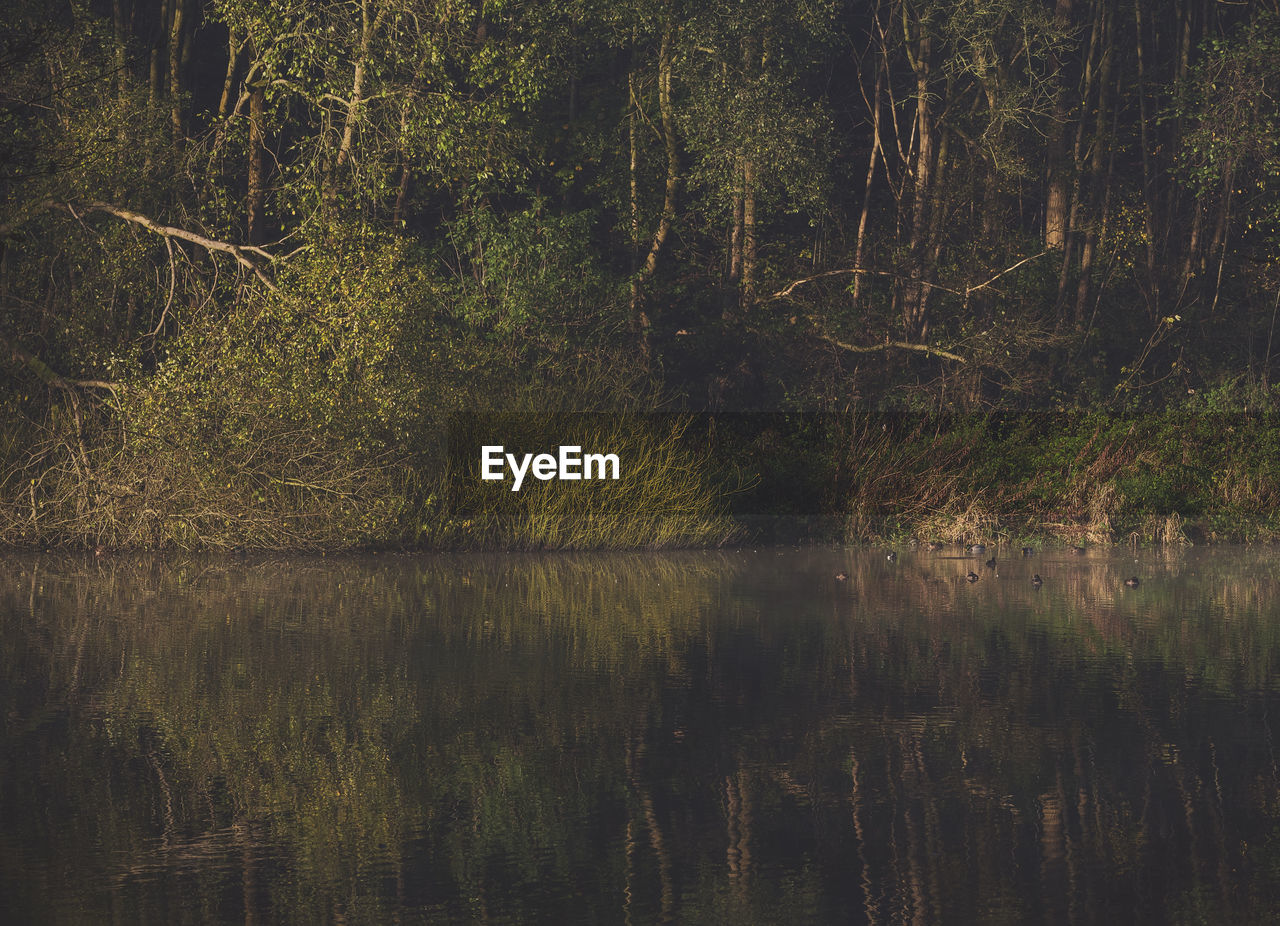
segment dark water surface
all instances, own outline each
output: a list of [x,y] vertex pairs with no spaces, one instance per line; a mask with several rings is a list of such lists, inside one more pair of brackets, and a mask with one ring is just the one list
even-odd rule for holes
[[0,923],[763,922],[1271,922],[1280,904],[1280,774],[1273,725],[1280,726],[1280,551],[1225,549],[1019,557],[1000,550],[998,573],[969,556],[903,551],[896,563],[873,551],[793,550],[696,554],[253,560],[7,557],[0,565]]

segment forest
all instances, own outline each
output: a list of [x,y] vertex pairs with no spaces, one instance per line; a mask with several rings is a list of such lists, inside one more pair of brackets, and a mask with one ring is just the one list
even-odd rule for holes
[[[8,0],[0,19],[0,543],[115,548],[623,548],[714,544],[769,535],[844,540],[1044,538],[1101,544],[1280,538],[1280,414],[1273,374],[1280,293],[1280,9],[1276,0],[631,0]],[[514,496],[479,480],[473,444],[533,449],[552,435],[618,453],[631,476],[617,484],[549,485]]]

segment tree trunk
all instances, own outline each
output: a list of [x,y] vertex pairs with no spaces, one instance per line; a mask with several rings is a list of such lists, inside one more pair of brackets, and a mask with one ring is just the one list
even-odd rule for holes
[[162,93],[162,52],[169,34],[170,10],[169,0],[162,0],[159,15],[159,19],[154,31],[152,44],[149,56],[149,98],[152,106],[158,106]]
[[674,29],[669,24],[664,28],[659,55],[658,84],[658,98],[663,138],[667,157],[667,167],[663,209],[641,275],[642,281],[651,279],[656,271],[658,260],[675,218],[678,183],[678,155],[671,95],[671,87]]
[[114,62],[116,70],[116,83],[118,92],[122,95],[127,91],[129,82],[127,50],[127,22],[124,13],[123,0],[112,0],[112,16],[114,47]]
[[1225,259],[1229,244],[1230,216],[1233,198],[1234,176],[1234,164],[1229,164],[1224,172],[1223,181],[1223,189],[1213,241],[1213,245],[1209,254],[1218,254],[1218,265],[1215,279],[1214,290],[1209,312],[1210,319],[1214,316],[1221,292],[1221,286],[1225,265]]
[[1074,321],[1077,328],[1084,327],[1087,306],[1091,297],[1093,267],[1098,246],[1103,202],[1106,197],[1104,170],[1105,153],[1114,147],[1114,138],[1108,131],[1113,55],[1113,15],[1108,4],[1099,3],[1100,28],[1099,33],[1100,58],[1096,73],[1097,99],[1093,136],[1087,170],[1083,179],[1081,196],[1086,214],[1085,222],[1087,226],[1081,248],[1080,266],[1074,312]]
[[1136,57],[1138,77],[1137,88],[1140,116],[1140,132],[1143,194],[1148,313],[1153,319],[1159,315],[1160,295],[1155,246],[1157,230],[1157,222],[1155,212],[1151,155],[1152,146],[1149,127],[1150,117],[1145,90],[1146,79],[1144,47],[1145,43],[1143,12],[1143,0],[1133,0],[1136,29]]
[[[410,109],[417,91],[411,90],[401,103],[401,113],[398,144],[400,167],[396,194],[393,207],[393,226],[399,228],[403,220],[412,174],[411,153],[406,146],[408,136]],[[414,84],[421,78],[420,73],[415,73]]]
[[173,15],[170,33],[168,86],[171,124],[174,140],[182,139],[184,135],[181,100],[182,89],[181,78],[181,59],[185,10],[186,4],[185,0],[173,0]]
[[265,92],[261,84],[250,87],[249,112],[249,126],[247,198],[247,237],[250,244],[261,244],[264,239],[265,175]]
[[743,189],[742,204],[742,241],[741,308],[745,314],[754,302],[757,270],[756,203],[755,192],[755,163],[749,158],[744,158],[742,174]]
[[234,30],[229,30],[228,45],[228,62],[225,74],[223,87],[218,106],[218,121],[223,122],[230,114],[235,83],[235,78],[242,46],[240,41]]
[[[1065,63],[1055,54],[1052,65],[1057,86],[1053,120],[1050,127],[1047,157],[1049,176],[1046,202],[1044,243],[1047,249],[1065,249],[1068,230],[1067,222],[1069,171],[1067,150],[1069,110],[1067,78]],[[1066,30],[1070,25],[1074,0],[1055,0],[1055,23],[1061,29]]]
[[928,327],[927,311],[930,288],[925,265],[930,200],[933,194],[934,125],[930,97],[930,69],[931,39],[925,35],[917,39],[917,52],[911,61],[916,77],[916,151],[913,165],[914,185],[907,279],[902,290],[902,308],[905,336],[908,341],[922,341],[927,337]]
[[380,26],[381,10],[377,19],[370,19],[370,0],[362,0],[361,9],[362,22],[359,55],[354,68],[351,93],[344,120],[344,129],[336,160],[336,166],[340,169],[347,165],[350,160],[355,131],[363,98],[367,67],[372,48],[374,34]]
[[630,213],[630,315],[642,358],[647,367],[650,356],[650,323],[643,306],[639,272],[640,236],[638,169],[638,113],[639,104],[635,83],[635,71],[632,67],[628,73],[629,206]]
[[735,160],[733,175],[734,186],[731,195],[731,207],[729,237],[729,258],[728,275],[724,302],[725,308],[724,315],[726,319],[732,317],[740,303],[743,250],[743,210],[744,204],[742,178],[743,166],[742,159],[739,155]]
[[[875,86],[871,101],[872,113],[872,141],[856,238],[854,264],[856,271],[863,269],[864,244],[869,215],[877,157],[881,155],[881,101],[884,71],[877,61]],[[856,307],[860,299],[862,274],[855,273],[852,283],[852,303]]]

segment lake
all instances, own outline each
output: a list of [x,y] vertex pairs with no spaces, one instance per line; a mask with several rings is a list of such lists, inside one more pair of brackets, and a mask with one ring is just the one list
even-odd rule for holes
[[0,918],[5,923],[831,922],[868,923],[1270,922],[1280,903],[1280,685],[1280,587],[1275,549],[1199,548],[1162,551],[997,551],[995,569],[957,547],[939,552],[788,548],[668,554],[232,558],[9,556],[0,561]]

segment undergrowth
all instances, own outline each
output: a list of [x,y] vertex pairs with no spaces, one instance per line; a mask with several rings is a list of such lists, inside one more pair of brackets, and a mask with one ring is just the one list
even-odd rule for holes
[[[810,539],[861,542],[916,538],[951,542],[1032,539],[1077,543],[1159,543],[1280,541],[1280,405],[1274,396],[1226,389],[1164,407],[1122,414],[1096,409],[1041,415],[935,418],[858,415],[728,420],[650,413],[655,394],[641,388],[613,389],[581,370],[559,381],[512,388],[501,413],[456,412],[396,418],[397,439],[372,415],[369,430],[333,429],[265,394],[255,401],[242,387],[233,417],[225,403],[207,394],[174,404],[172,382],[154,397],[140,393],[91,408],[68,397],[1,446],[7,462],[0,476],[0,542],[18,545],[74,544],[139,549],[354,549],[358,548],[577,549],[649,549],[719,545],[735,539],[769,539],[770,525],[799,514]],[[521,491],[479,478],[479,446],[498,441],[516,455],[552,451],[561,443],[620,456],[619,481],[526,481]]]
[[1171,543],[1280,540],[1280,411],[1273,398],[1218,393],[1191,398],[1161,410],[1123,415],[1094,410],[1054,415],[920,423],[893,436],[872,421],[851,429],[843,452],[855,462],[841,491],[842,539],[853,541],[913,536],[951,542],[1035,537],[1066,542],[1167,544]]

